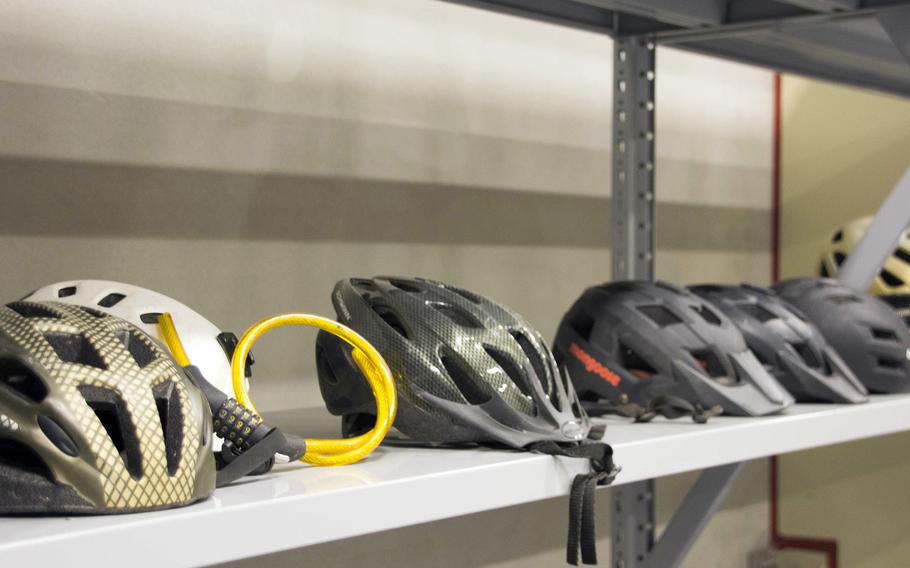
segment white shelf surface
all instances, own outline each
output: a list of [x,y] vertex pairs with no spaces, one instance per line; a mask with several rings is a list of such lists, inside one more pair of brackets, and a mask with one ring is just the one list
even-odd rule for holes
[[[119,563],[128,557],[131,568],[146,566],[196,566],[256,556],[379,531],[566,495],[573,475],[586,470],[585,461],[517,452],[476,449],[454,450],[382,447],[366,460],[350,467],[318,468],[296,464],[281,466],[275,473],[218,490],[213,498],[191,507],[147,514],[66,518],[0,518],[0,560],[4,566],[57,566],[62,560],[71,565]],[[718,417],[701,426],[686,419],[639,424],[609,419],[606,440],[614,446],[616,461],[624,468],[615,484],[625,483],[859,439],[910,430],[910,395],[876,396],[867,405],[798,405],[779,416],[759,418]],[[229,544],[233,538],[243,539],[235,545]]]

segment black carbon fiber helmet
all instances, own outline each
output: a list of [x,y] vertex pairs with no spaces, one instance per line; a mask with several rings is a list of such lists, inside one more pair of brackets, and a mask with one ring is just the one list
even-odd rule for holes
[[[616,406],[627,401],[645,406],[660,397],[676,397],[702,407],[720,406],[726,414],[754,416],[777,412],[793,404],[793,397],[778,384],[749,350],[741,334],[728,318],[688,291],[663,282],[625,281],[589,287],[564,316],[557,333],[554,350],[557,361],[567,367],[581,399],[594,408],[601,402]],[[671,406],[660,411],[670,417],[678,415]]]
[[880,299],[847,287],[832,279],[797,278],[776,284],[773,288],[782,298],[795,306],[813,322],[869,391],[879,393],[891,393],[910,392],[910,333],[899,315],[887,304]]
[[749,347],[759,360],[784,387],[799,401],[821,401],[841,403],[860,403],[868,400],[867,391],[818,330],[807,318],[768,289],[745,285],[737,286],[703,285],[689,287],[692,292],[710,302],[728,317],[741,331]]
[[185,372],[154,340],[125,320],[86,308],[54,302],[16,302],[0,308],[0,512],[9,514],[133,512],[185,505],[210,496],[216,485],[216,470],[212,444],[212,419],[206,397]]
[[[571,385],[560,372],[541,335],[510,309],[470,292],[425,279],[378,277],[370,279],[353,278],[338,281],[331,296],[339,320],[361,334],[383,355],[395,376],[399,395],[399,407],[394,426],[403,435],[415,441],[438,443],[495,442],[520,449],[541,441],[576,442],[585,439],[591,427],[580,406]],[[372,426],[376,407],[370,389],[351,358],[350,347],[332,335],[319,332],[316,349],[320,389],[330,412],[343,417],[344,435],[356,435]]]

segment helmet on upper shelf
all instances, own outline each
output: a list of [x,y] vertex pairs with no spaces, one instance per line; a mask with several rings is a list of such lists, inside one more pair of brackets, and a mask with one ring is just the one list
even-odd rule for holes
[[0,512],[10,514],[135,512],[185,505],[207,497],[214,491],[216,476],[211,440],[212,420],[207,399],[179,365],[155,341],[129,322],[96,310],[61,303],[19,301],[0,308]]
[[[882,298],[896,310],[908,326],[910,326],[910,228],[901,235],[893,252],[888,258],[871,285],[869,292]],[[819,275],[823,277],[832,277],[836,276],[842,264],[857,246],[873,220],[873,216],[866,216],[854,220],[833,232],[826,244],[819,267]]]
[[812,321],[857,377],[871,392],[886,393],[910,392],[910,333],[899,316],[883,301],[868,294],[851,289],[832,279],[796,278],[773,285],[773,289],[785,300],[797,308]]
[[[645,407],[660,398],[675,397],[702,408],[720,406],[726,414],[756,416],[777,412],[791,405],[794,399],[765,369],[748,348],[740,332],[728,318],[700,298],[685,290],[663,282],[626,281],[605,284],[588,288],[562,318],[553,348],[558,362],[567,365],[576,389],[588,408],[609,407],[631,402]],[[659,410],[670,418],[680,415],[676,408],[667,406]]]
[[799,401],[824,401],[842,403],[856,403],[868,401],[867,391],[818,330],[804,315],[781,299],[771,290],[743,284],[739,286],[705,285],[693,286],[688,289],[708,301],[730,318],[742,333],[750,349],[780,383]]

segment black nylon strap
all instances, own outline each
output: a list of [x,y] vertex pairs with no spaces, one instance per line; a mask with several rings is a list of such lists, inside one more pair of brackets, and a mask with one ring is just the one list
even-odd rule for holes
[[613,449],[606,443],[586,443],[570,446],[564,446],[552,441],[546,441],[530,445],[527,450],[550,455],[589,459],[592,467],[591,473],[577,475],[573,481],[570,493],[569,518],[566,559],[569,564],[578,565],[579,548],[581,552],[581,560],[583,564],[596,564],[595,491],[597,486],[609,485],[620,470],[612,461]]

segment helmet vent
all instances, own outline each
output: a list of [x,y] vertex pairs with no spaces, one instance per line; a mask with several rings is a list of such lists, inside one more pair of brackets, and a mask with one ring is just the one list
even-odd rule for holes
[[58,319],[61,317],[56,313],[47,308],[35,303],[25,302],[16,302],[7,304],[7,307],[14,311],[24,318],[41,318]]
[[116,293],[110,293],[99,301],[98,300],[97,305],[102,307],[109,308],[114,306],[126,297],[124,294]]
[[394,310],[376,298],[370,301],[370,305],[375,313],[394,331],[406,339],[410,338],[407,330],[403,323]]
[[505,373],[523,394],[530,397],[533,392],[531,388],[527,377],[519,366],[512,361],[509,356],[504,353],[484,344],[484,349],[491,358],[502,368]]
[[468,328],[477,329],[481,328],[482,324],[473,316],[461,308],[444,303],[430,302],[428,305],[438,311],[451,321],[460,326]]
[[578,313],[572,316],[569,323],[571,327],[584,341],[589,342],[593,331],[594,323],[594,319],[585,313]]
[[879,274],[883,281],[890,287],[900,287],[904,285],[904,281],[896,275],[886,269],[882,269]]
[[840,267],[846,259],[846,255],[844,253],[840,252],[835,252],[833,255],[835,263],[838,267]]
[[660,327],[681,323],[683,320],[674,314],[674,313],[664,306],[660,305],[651,305],[647,306],[638,306],[636,309]]
[[763,323],[771,320],[778,319],[776,315],[767,309],[757,304],[742,304],[737,307],[748,316],[758,320]]
[[123,330],[117,332],[117,336],[120,341],[128,350],[139,367],[143,369],[157,358],[157,354],[147,342],[132,330]]
[[151,388],[155,399],[159,416],[166,453],[167,468],[170,476],[175,475],[179,466],[182,448],[183,420],[178,389],[173,381],[166,381]]
[[48,388],[41,378],[39,378],[35,372],[20,361],[12,358],[2,358],[0,362],[0,386],[10,389],[21,396],[35,403],[41,403],[48,394]]
[[51,417],[42,415],[37,418],[38,425],[46,437],[63,453],[71,457],[77,456],[79,452],[77,445],[65,430]]
[[769,369],[774,367],[773,363],[767,358],[760,348],[759,350],[753,350],[753,353],[758,361],[765,367]]
[[406,280],[396,279],[390,279],[389,282],[395,287],[406,292],[413,293],[421,293],[425,290],[412,282]]
[[77,286],[69,286],[58,289],[57,294],[58,298],[62,298],[72,296],[76,294],[77,290]]
[[82,306],[79,306],[80,309],[86,313],[96,318],[103,318],[108,316],[104,313],[95,309]]
[[491,399],[491,395],[482,386],[478,384],[471,378],[470,373],[465,370],[461,362],[453,356],[448,355],[444,355],[440,357],[442,365],[462,395],[469,404],[476,405],[484,404]]
[[461,296],[471,302],[479,305],[483,303],[483,301],[480,296],[466,290],[459,288],[450,286],[446,286],[447,289]]
[[828,269],[826,264],[823,262],[821,264],[820,262],[819,272],[820,276],[825,278],[829,278],[831,275]]
[[51,480],[55,479],[49,467],[33,449],[21,442],[9,439],[0,439],[0,465],[7,466],[30,473],[39,475],[46,479]]
[[83,334],[61,333],[53,332],[55,333],[45,333],[44,338],[51,346],[61,360],[70,363],[85,365],[104,370],[107,366],[101,356],[95,349],[87,338]]
[[898,340],[897,333],[893,330],[889,329],[872,327],[870,329],[872,334],[875,339],[886,341],[892,341],[897,342]]
[[621,360],[621,365],[633,375],[639,378],[648,378],[657,374],[656,369],[647,362],[648,361],[633,349],[621,343],[619,351]]
[[811,350],[807,342],[792,342],[792,346],[805,364],[811,368],[822,368],[822,361],[817,357],[816,353]]
[[690,350],[690,353],[697,362],[702,370],[709,376],[716,379],[722,379],[718,382],[727,383],[732,383],[736,381],[727,376],[727,372],[718,356],[713,350],[707,349]]
[[903,361],[898,360],[889,358],[880,357],[877,361],[878,366],[886,369],[893,370],[898,370],[902,369],[904,365]]
[[843,230],[837,230],[832,236],[831,241],[832,243],[836,243],[842,241],[843,239]]
[[110,440],[118,451],[126,469],[134,479],[140,479],[142,475],[142,462],[137,434],[130,414],[125,402],[115,391],[106,388],[80,384],[78,388],[87,404],[94,412],[107,433]]
[[162,314],[158,312],[151,312],[147,313],[140,314],[140,321],[145,324],[155,325],[158,323],[159,319]]
[[368,291],[377,291],[378,289],[374,282],[371,279],[355,278],[350,279],[350,284],[355,287]]
[[894,256],[909,264],[910,264],[910,251],[903,248],[899,248],[894,252]]
[[707,305],[701,304],[696,306],[692,306],[692,309],[708,323],[712,325],[719,326],[721,325],[721,320],[717,314],[711,309]]
[[534,347],[531,342],[525,334],[515,331],[509,331],[521,348],[525,355],[529,360],[536,375],[538,381],[543,391],[548,393],[549,376],[548,378],[547,367],[542,359],[540,354]]

